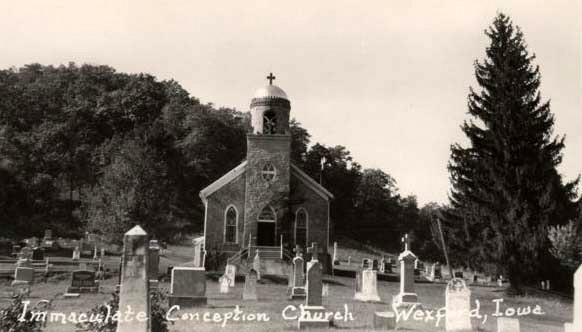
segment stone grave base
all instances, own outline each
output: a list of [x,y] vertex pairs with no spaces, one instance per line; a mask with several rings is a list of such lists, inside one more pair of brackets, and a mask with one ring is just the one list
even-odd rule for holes
[[302,311],[306,312],[308,317],[304,317],[303,313],[298,320],[298,326],[299,330],[305,329],[318,328],[329,328],[333,322],[331,320],[327,320],[324,318],[325,314],[325,308],[322,306],[304,306]]
[[306,291],[305,287],[292,287],[290,297],[290,299],[304,299],[306,296]]
[[175,305],[177,305],[181,307],[182,308],[202,306],[207,304],[207,297],[200,297],[182,296],[178,296],[170,295],[168,296],[169,300],[169,306],[171,307]]
[[376,294],[365,294],[361,292],[356,292],[354,298],[356,300],[364,302],[381,302],[381,301],[380,297]]
[[415,306],[419,306],[421,305],[418,301],[418,297],[416,293],[400,293],[393,298],[393,304],[398,308]]
[[97,286],[95,287],[68,287],[67,289],[67,293],[98,293],[99,289],[99,287]]
[[373,324],[373,329],[376,330],[390,330],[395,329],[396,325],[396,320],[395,313],[391,311],[387,311],[383,312],[376,312],[374,313]]

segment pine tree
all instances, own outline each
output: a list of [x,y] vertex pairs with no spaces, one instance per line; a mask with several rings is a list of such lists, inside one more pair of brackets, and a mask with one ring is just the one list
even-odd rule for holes
[[485,33],[491,39],[484,61],[475,61],[475,76],[481,91],[470,90],[468,101],[468,112],[472,117],[461,126],[470,143],[467,148],[455,143],[451,148],[451,158],[449,164],[452,186],[450,198],[451,208],[445,217],[451,240],[451,249],[475,268],[491,263],[497,266],[498,272],[509,278],[511,293],[521,293],[521,285],[540,273],[541,263],[548,250],[547,225],[564,223],[575,209],[574,202],[577,181],[564,184],[556,168],[561,161],[565,138],[553,136],[554,118],[550,110],[550,102],[542,100],[539,90],[540,84],[539,67],[533,64],[534,55],[530,55],[521,30],[514,26],[510,18],[500,12]]

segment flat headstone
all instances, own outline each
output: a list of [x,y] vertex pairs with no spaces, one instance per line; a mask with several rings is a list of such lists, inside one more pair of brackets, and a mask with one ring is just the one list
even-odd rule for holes
[[14,278],[14,282],[21,282],[23,281],[32,284],[34,281],[34,269],[30,267],[17,267],[15,270]]
[[515,318],[499,317],[497,320],[497,332],[520,332],[520,325],[519,320]]
[[447,284],[445,296],[446,298],[446,319],[445,323],[447,332],[466,332],[472,330],[470,318],[470,301],[471,293],[469,289],[467,288],[463,279],[454,278]]
[[170,306],[178,305],[181,307],[192,307],[207,304],[206,289],[206,276],[205,269],[201,267],[175,267],[172,269],[171,284],[171,293],[169,297]]
[[98,293],[98,285],[96,281],[96,273],[93,271],[82,270],[78,270],[71,273],[71,286],[68,288],[67,293]]
[[258,300],[257,293],[257,278],[258,280],[257,272],[253,269],[251,269],[248,273],[245,278],[245,282],[243,291],[243,295],[242,297],[243,301],[254,301]]
[[76,298],[80,297],[80,294],[78,293],[67,293],[63,294],[63,297],[66,298]]
[[368,269],[362,271],[362,279],[361,283],[362,283],[361,291],[356,293],[354,297],[355,300],[366,302],[379,302],[380,298],[378,294],[377,285],[377,271]]

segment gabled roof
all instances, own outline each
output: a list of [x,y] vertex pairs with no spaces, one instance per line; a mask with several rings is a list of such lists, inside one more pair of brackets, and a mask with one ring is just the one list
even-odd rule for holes
[[241,175],[246,171],[247,161],[245,160],[240,164],[236,167],[200,191],[199,196],[206,205],[207,197],[209,196],[225,185],[229,183],[236,178]]
[[323,198],[327,200],[331,200],[335,198],[331,192],[330,192],[320,184],[314,180],[308,175],[304,172],[298,167],[291,162],[291,174],[296,176],[301,182],[318,194]]
[[[206,205],[208,195],[209,196],[241,175],[245,173],[247,168],[247,161],[244,161],[236,167],[200,191],[199,196]],[[292,162],[290,166],[291,175],[295,176],[299,180],[305,185],[326,200],[330,200],[334,198],[333,194],[330,192],[295,165]]]

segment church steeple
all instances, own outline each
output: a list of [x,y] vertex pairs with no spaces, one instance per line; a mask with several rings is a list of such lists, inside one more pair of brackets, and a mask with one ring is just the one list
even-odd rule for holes
[[266,77],[269,84],[257,90],[251,102],[250,108],[251,112],[251,122],[253,130],[253,134],[274,135],[289,135],[289,124],[290,102],[285,92],[272,82],[277,78],[271,73]]

